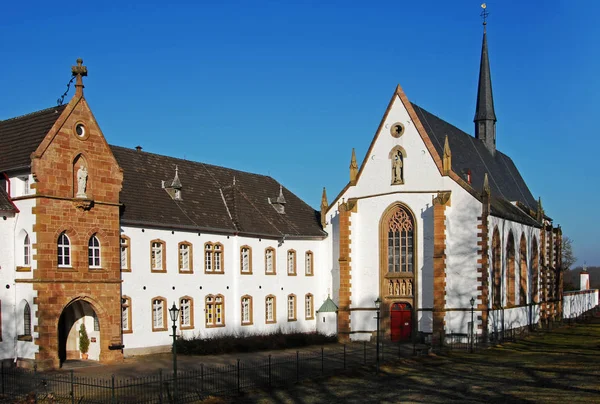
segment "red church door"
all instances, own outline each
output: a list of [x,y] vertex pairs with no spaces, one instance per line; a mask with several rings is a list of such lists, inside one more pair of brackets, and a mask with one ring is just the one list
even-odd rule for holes
[[391,308],[391,320],[390,324],[391,330],[391,341],[394,342],[410,340],[412,329],[412,312],[410,304],[406,303],[394,303]]

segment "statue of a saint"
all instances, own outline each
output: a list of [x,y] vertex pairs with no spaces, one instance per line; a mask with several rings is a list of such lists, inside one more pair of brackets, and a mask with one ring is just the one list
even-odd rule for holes
[[82,164],[77,172],[77,183],[78,185],[76,198],[86,198],[87,196],[85,192],[86,190],[87,181],[88,175],[87,168],[83,165]]
[[399,295],[399,285],[398,281],[396,281],[394,287],[395,285],[394,295]]
[[401,289],[401,294],[402,296],[406,296],[406,281],[403,280],[402,282]]
[[412,280],[409,280],[408,283],[408,289],[407,294],[408,296],[412,296],[413,294],[413,285]]
[[394,157],[393,166],[393,183],[395,184],[399,184],[403,183],[402,173],[403,167],[402,152],[398,150],[395,155]]
[[393,295],[393,282],[391,281],[389,281],[388,290],[388,295]]

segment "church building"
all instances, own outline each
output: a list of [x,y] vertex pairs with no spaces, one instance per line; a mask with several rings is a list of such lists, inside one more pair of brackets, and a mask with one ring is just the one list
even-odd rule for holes
[[449,334],[478,335],[485,339],[505,330],[526,327],[560,314],[562,290],[560,272],[561,231],[543,211],[540,198],[536,201],[512,160],[496,148],[496,122],[486,34],[484,30],[473,137],[410,101],[400,86],[396,88],[364,159],[359,167],[353,149],[348,183],[329,205],[324,201],[322,207],[333,272],[332,286],[338,303],[338,335],[355,340],[369,339],[376,326],[374,318],[374,302],[379,296],[383,333],[393,341],[430,336],[435,344]]
[[407,342],[424,335],[439,340],[450,334],[473,332],[486,338],[505,329],[524,328],[561,314],[561,287],[560,270],[561,231],[543,211],[540,199],[534,198],[511,158],[496,149],[496,123],[486,36],[484,32],[473,137],[410,101],[398,85],[361,165],[352,150],[349,184],[329,203],[324,189],[319,213],[271,177],[150,153],[108,144],[83,92],[87,69],[80,58],[72,68],[76,91],[69,103],[0,122],[0,355],[0,359],[43,368],[58,368],[65,360],[79,358],[79,329],[84,323],[90,338],[89,359],[115,363],[127,355],[170,350],[171,321],[167,310],[174,304],[180,309],[177,333],[183,337],[209,337],[224,333],[266,333],[274,331],[336,332],[342,340],[370,340],[376,329],[374,301],[380,298],[383,338]]

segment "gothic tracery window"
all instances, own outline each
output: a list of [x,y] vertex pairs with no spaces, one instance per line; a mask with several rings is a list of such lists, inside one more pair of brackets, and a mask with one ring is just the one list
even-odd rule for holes
[[412,273],[414,265],[414,224],[411,215],[405,210],[400,208],[391,217],[388,224],[388,272],[393,273]]

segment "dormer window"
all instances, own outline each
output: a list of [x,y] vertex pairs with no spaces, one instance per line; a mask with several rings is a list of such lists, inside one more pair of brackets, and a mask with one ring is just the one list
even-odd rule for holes
[[286,201],[283,195],[282,188],[281,184],[278,197],[274,199],[268,198],[268,201],[274,208],[279,214],[285,214],[285,207]]

